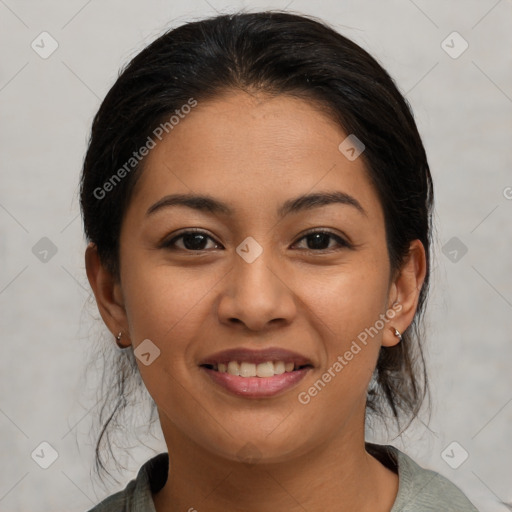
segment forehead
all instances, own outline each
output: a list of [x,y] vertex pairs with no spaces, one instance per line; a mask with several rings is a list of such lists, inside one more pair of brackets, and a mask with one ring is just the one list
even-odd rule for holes
[[201,102],[187,115],[151,150],[145,161],[142,175],[137,185],[133,200],[148,205],[166,194],[177,192],[215,195],[225,202],[281,203],[289,197],[313,192],[317,189],[336,189],[357,197],[369,212],[379,215],[380,206],[362,158],[350,160],[340,151],[339,146],[347,137],[342,128],[314,102],[285,95],[273,96],[233,92],[205,102]]

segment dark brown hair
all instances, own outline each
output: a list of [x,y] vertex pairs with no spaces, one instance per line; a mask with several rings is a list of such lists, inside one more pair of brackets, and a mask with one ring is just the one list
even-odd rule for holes
[[[410,242],[418,238],[426,249],[427,272],[414,321],[396,347],[382,348],[367,397],[367,407],[381,417],[390,412],[399,425],[399,418],[404,414],[412,420],[416,416],[428,390],[420,327],[429,283],[433,187],[426,154],[408,103],[383,67],[361,47],[317,19],[278,11],[263,12],[222,15],[186,24],[165,33],[139,53],[124,69],[108,93],[95,117],[81,177],[81,204],[86,238],[96,244],[102,263],[119,279],[119,237],[121,224],[135,184],[143,169],[144,159],[104,194],[98,192],[115,172],[126,163],[137,149],[143,146],[156,127],[193,98],[200,103],[233,90],[257,91],[272,95],[294,95],[322,105],[347,134],[354,134],[366,145],[362,157],[383,206],[388,250],[392,273],[397,272],[407,256]],[[104,442],[110,449],[109,428],[115,425],[119,413],[128,405],[127,388],[140,379],[131,350],[117,352],[117,365],[104,372],[106,395],[100,417],[103,424],[96,447],[97,467],[103,467],[101,447]]]

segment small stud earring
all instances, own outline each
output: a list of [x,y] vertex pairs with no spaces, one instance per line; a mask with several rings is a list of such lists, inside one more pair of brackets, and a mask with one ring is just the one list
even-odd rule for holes
[[393,327],[394,331],[394,335],[399,338],[400,342],[402,339],[402,335],[398,329],[394,328]]
[[121,342],[120,344],[120,340],[122,336],[122,332],[120,331],[118,335],[116,337],[116,342],[119,348],[124,349],[122,348],[126,348]]

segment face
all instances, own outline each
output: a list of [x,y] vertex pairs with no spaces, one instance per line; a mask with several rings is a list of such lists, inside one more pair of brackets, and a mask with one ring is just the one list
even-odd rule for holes
[[[137,354],[146,354],[136,360],[145,384],[158,408],[164,434],[187,437],[203,449],[235,461],[249,442],[263,461],[278,461],[313,450],[326,441],[362,431],[367,388],[382,344],[394,344],[388,314],[397,294],[391,283],[382,207],[370,182],[362,157],[351,161],[337,148],[348,135],[309,101],[284,96],[274,97],[236,92],[199,105],[150,152],[124,219],[120,237],[120,293],[125,314],[126,331]],[[191,201],[186,205],[168,195],[207,196],[211,202]],[[303,196],[314,194],[318,200],[295,201]],[[257,376],[240,376],[222,372],[229,366],[231,372]]]

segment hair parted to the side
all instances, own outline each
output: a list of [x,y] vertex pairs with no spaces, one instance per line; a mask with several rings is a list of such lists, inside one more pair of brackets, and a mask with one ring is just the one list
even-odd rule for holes
[[[223,15],[188,23],[165,33],[140,52],[122,71],[102,103],[95,117],[81,177],[80,201],[87,240],[95,243],[102,263],[119,280],[119,239],[121,224],[135,184],[144,167],[144,159],[100,200],[95,193],[146,141],[156,127],[194,97],[198,104],[234,90],[300,97],[321,106],[347,134],[355,134],[366,145],[362,156],[383,208],[391,273],[397,272],[407,257],[410,242],[419,238],[426,251],[427,271],[414,320],[396,346],[381,349],[367,399],[368,410],[383,418],[389,415],[395,419],[399,428],[401,418],[414,419],[428,394],[428,383],[422,344],[423,336],[422,321],[429,284],[432,229],[433,187],[425,150],[408,103],[398,90],[393,80],[375,59],[359,46],[316,18],[277,11]],[[116,425],[116,418],[129,402],[125,393],[133,384],[143,385],[134,360],[121,351],[112,351],[113,359],[103,362],[110,375],[105,378],[104,406],[100,415],[101,429],[96,447],[96,469],[106,470],[103,463],[104,445],[110,448],[109,428]]]

